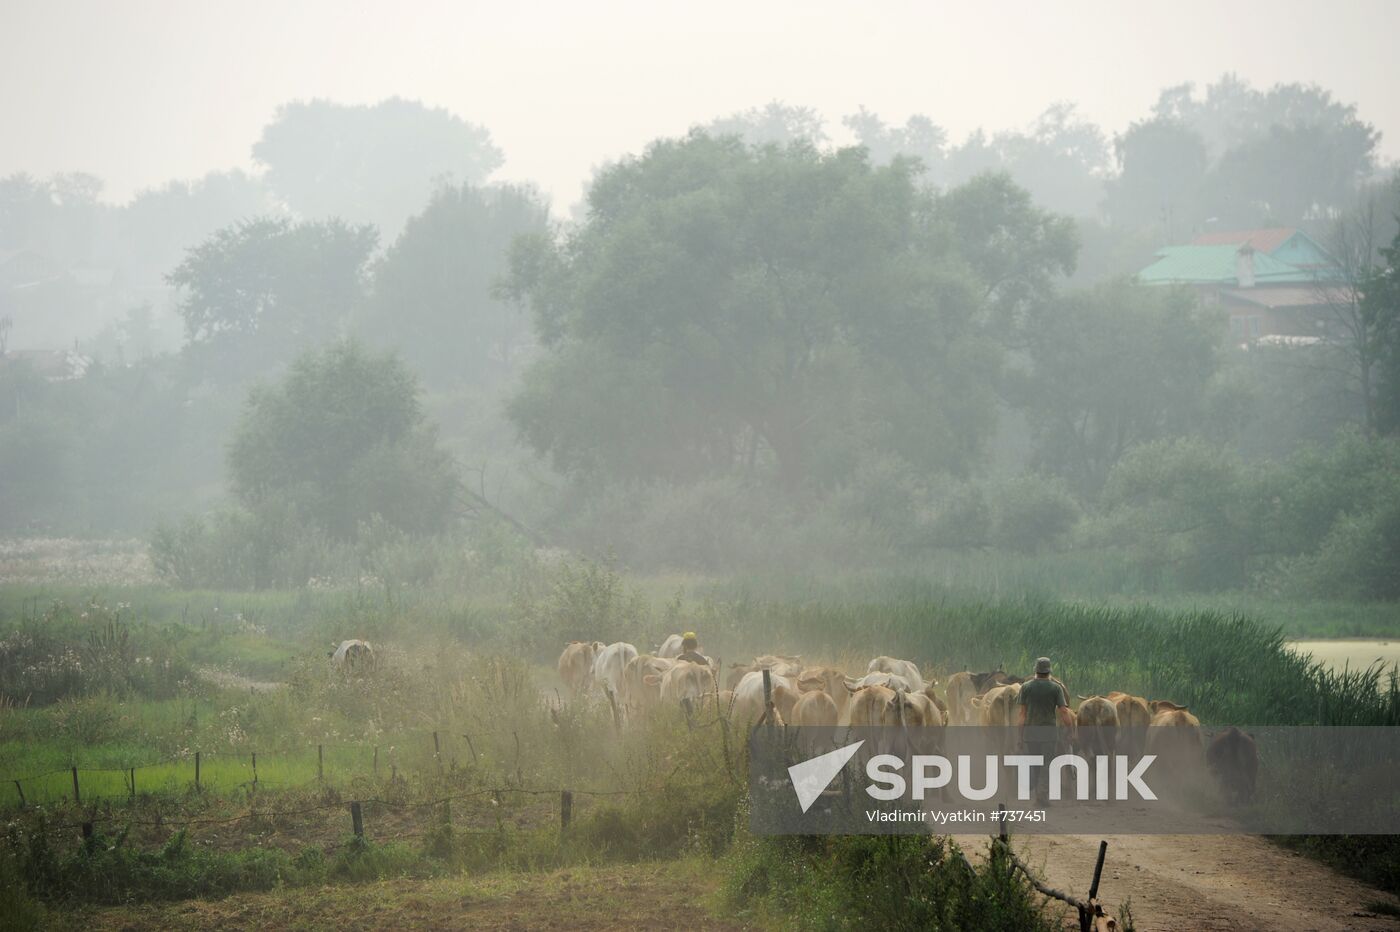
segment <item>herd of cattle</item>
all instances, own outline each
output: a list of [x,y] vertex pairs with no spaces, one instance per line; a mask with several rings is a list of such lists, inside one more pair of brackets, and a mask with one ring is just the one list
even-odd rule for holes
[[[831,665],[806,665],[799,656],[767,655],[730,665],[721,689],[717,664],[681,661],[681,636],[673,634],[651,653],[641,653],[629,643],[569,642],[558,660],[558,673],[574,699],[599,687],[624,717],[644,716],[658,707],[683,705],[695,711],[709,707],[742,729],[767,720],[762,671],[769,671],[773,723],[806,726],[896,726],[906,729],[975,725],[1010,726],[1019,725],[1019,692],[1025,679],[1000,670],[978,673],[967,671],[953,673],[940,693],[938,679],[923,674],[915,662],[886,656],[873,658],[861,676],[851,676]],[[1061,711],[1062,734],[1074,749],[1085,754],[1150,753],[1179,767],[1206,762],[1231,800],[1245,802],[1253,797],[1259,758],[1252,737],[1232,726],[1216,733],[1203,753],[1201,722],[1184,705],[1117,692],[1079,697],[1078,709]]]

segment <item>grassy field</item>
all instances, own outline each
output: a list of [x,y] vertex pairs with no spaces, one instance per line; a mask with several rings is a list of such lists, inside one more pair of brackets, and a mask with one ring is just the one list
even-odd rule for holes
[[[338,590],[255,593],[179,592],[153,587],[0,587],[0,804],[10,824],[0,880],[14,915],[43,915],[45,923],[173,927],[217,920],[287,924],[326,908],[325,885],[357,884],[354,903],[396,877],[384,907],[407,921],[448,911],[449,890],[530,889],[521,910],[481,892],[459,901],[488,928],[584,899],[579,916],[607,916],[606,896],[551,893],[568,871],[598,870],[642,885],[675,864],[697,923],[810,926],[820,912],[838,929],[872,914],[852,879],[892,858],[933,907],[918,921],[932,928],[1028,928],[1056,921],[1022,883],[1002,876],[971,876],[936,848],[869,847],[867,840],[826,839],[808,846],[746,836],[740,743],[703,715],[693,732],[679,712],[619,734],[606,702],[557,703],[552,661],[568,638],[627,639],[645,648],[673,630],[695,628],[712,654],[731,660],[774,649],[853,665],[878,652],[908,657],[935,671],[1025,667],[1038,654],[1051,654],[1072,691],[1126,690],[1188,702],[1209,722],[1400,724],[1400,690],[1383,670],[1333,675],[1283,649],[1284,631],[1240,605],[1225,612],[1184,602],[1169,608],[1113,600],[1092,604],[1018,595],[995,599],[908,578],[752,584],[671,578],[632,582],[606,566],[576,564],[533,570],[492,592]],[[350,635],[375,641],[380,666],[371,677],[338,675],[325,660],[331,644]],[[1312,852],[1385,883],[1396,857],[1386,846],[1357,863],[1353,851],[1326,844]],[[350,799],[364,800],[367,843],[350,837]],[[570,831],[560,831],[560,789],[575,792]],[[958,909],[973,902],[999,904],[976,922]],[[73,766],[79,767],[82,803],[72,801]],[[94,821],[98,840],[83,840],[76,827]]]

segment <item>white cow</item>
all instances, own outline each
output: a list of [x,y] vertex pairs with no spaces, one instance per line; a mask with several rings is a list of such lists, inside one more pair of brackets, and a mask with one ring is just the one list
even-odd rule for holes
[[592,679],[597,682],[621,705],[626,701],[624,680],[627,663],[638,656],[638,652],[634,645],[623,642],[614,642],[596,653],[592,666]]
[[682,647],[683,637],[679,634],[672,634],[665,639],[655,652],[655,656],[665,659],[676,659],[682,652]]
[[903,660],[887,656],[881,656],[873,659],[867,667],[867,673],[886,673],[901,677],[905,680],[914,691],[922,691],[927,685],[917,665],[911,661]]
[[[731,710],[731,721],[737,725],[747,727],[757,722],[765,710],[762,671],[748,672],[734,688]],[[770,680],[774,705],[779,717],[777,723],[789,721],[794,706],[802,695],[794,680],[788,677],[773,675],[770,670]]]
[[331,655],[331,661],[333,666],[338,669],[352,672],[365,671],[372,669],[374,661],[374,651],[369,642],[357,639],[349,639],[341,642]]

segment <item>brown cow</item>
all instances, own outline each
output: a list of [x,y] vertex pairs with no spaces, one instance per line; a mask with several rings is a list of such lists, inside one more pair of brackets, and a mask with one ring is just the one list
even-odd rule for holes
[[1255,793],[1259,762],[1257,748],[1252,737],[1233,725],[1214,736],[1206,752],[1207,763],[1230,803],[1247,806],[1252,801]]
[[713,674],[709,665],[678,661],[661,675],[649,674],[644,677],[644,682],[649,686],[660,686],[660,701],[663,706],[679,705],[684,701],[688,700],[698,709],[706,696],[713,692],[714,684]]
[[1202,751],[1199,719],[1185,708],[1170,702],[1155,702],[1151,704],[1156,711],[1147,730],[1146,749],[1149,754],[1156,755],[1162,768],[1183,775],[1195,774],[1202,761]]
[[857,687],[846,687],[852,694],[850,709],[850,726],[923,727],[927,724],[941,724],[941,721],[928,722],[929,709],[936,715],[937,711],[922,693],[909,693],[878,685]]
[[631,711],[643,713],[655,707],[660,702],[660,691],[659,682],[654,685],[647,684],[645,677],[649,675],[662,675],[676,662],[672,659],[662,658],[649,654],[641,654],[628,661],[624,671],[622,686],[622,694],[624,705]]
[[845,677],[841,670],[830,666],[804,668],[796,678],[796,686],[804,694],[815,691],[822,691],[832,700],[838,710],[838,715],[843,714],[848,704],[849,692],[842,687]]
[[975,724],[977,719],[977,711],[969,701],[978,694],[978,689],[972,673],[965,671],[953,674],[949,679],[946,688],[947,700],[948,723],[954,725],[968,725]]
[[798,677],[803,670],[800,656],[763,655],[756,657],[750,664],[732,663],[726,682],[726,688],[734,689],[747,674],[768,669],[775,675],[790,678]]
[[1144,752],[1146,743],[1147,733],[1146,729],[1150,725],[1153,714],[1151,708],[1144,698],[1117,691],[1107,693],[1107,698],[1114,703],[1118,717],[1119,730],[1118,735],[1120,747],[1129,755],[1138,756]]
[[1116,749],[1116,741],[1119,722],[1116,705],[1110,700],[1099,696],[1079,697],[1081,702],[1076,714],[1076,743],[1080,752],[1087,756],[1113,756]]
[[1025,682],[1023,677],[1009,674],[999,669],[994,671],[969,674],[978,695],[982,695],[999,686],[1013,685]]
[[833,727],[838,723],[839,713],[836,703],[830,695],[821,690],[804,691],[792,708],[790,724],[798,726],[826,726]]
[[557,667],[561,679],[573,698],[577,699],[588,689],[592,679],[592,666],[597,653],[606,646],[601,642],[589,642],[571,641],[566,646],[559,659]]

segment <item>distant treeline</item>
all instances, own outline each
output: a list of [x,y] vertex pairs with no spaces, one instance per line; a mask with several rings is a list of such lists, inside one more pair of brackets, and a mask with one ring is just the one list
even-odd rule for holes
[[[812,110],[777,104],[727,117],[599,169],[575,218],[559,224],[531,189],[486,183],[503,158],[485,129],[406,100],[353,108],[320,101],[285,106],[253,149],[262,174],[215,176],[106,206],[94,178],[13,176],[0,182],[0,314],[14,324],[0,336],[28,349],[28,324],[106,306],[114,327],[76,352],[8,353],[0,366],[0,526],[28,533],[153,532],[157,568],[179,585],[294,586],[327,576],[415,583],[450,575],[467,560],[545,544],[597,554],[613,551],[631,567],[725,572],[756,567],[917,565],[950,551],[1110,550],[1132,562],[1139,584],[1172,590],[1261,586],[1315,594],[1394,598],[1400,547],[1400,482],[1394,436],[1400,425],[1400,186],[1378,169],[1375,129],[1322,89],[1294,84],[1259,91],[1227,76],[1198,96],[1187,86],[1165,90],[1150,114],[1112,141],[1065,106],[1051,107],[1031,129],[953,141],[928,117],[891,127],[866,110],[843,121],[860,146],[836,147]],[[1337,257],[1318,279],[1344,296],[1328,339],[1241,348],[1227,341],[1223,312],[1188,289],[1144,286],[1131,279],[1157,248],[1215,228],[1306,227]],[[181,333],[159,335],[166,300]]]

